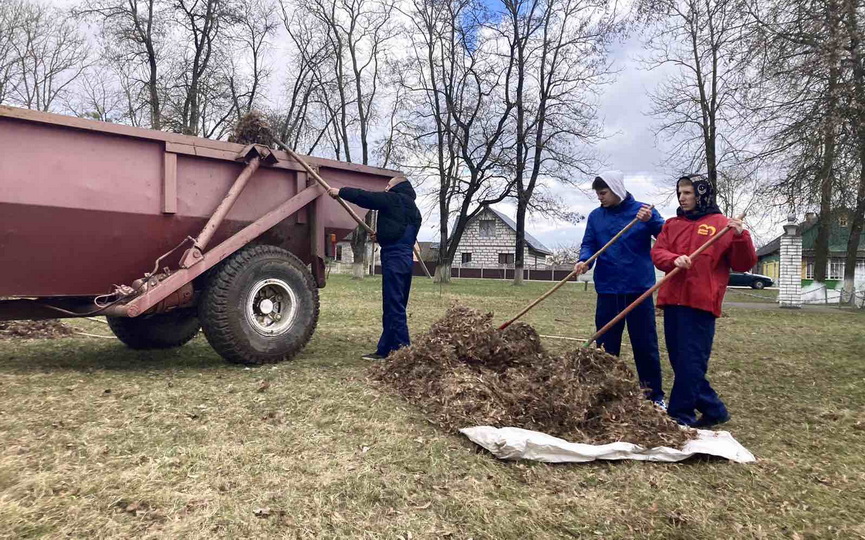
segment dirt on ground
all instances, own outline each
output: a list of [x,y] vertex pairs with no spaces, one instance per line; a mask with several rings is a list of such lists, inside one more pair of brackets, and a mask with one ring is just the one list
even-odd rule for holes
[[54,339],[69,336],[73,334],[73,330],[69,327],[58,320],[50,320],[24,321],[0,321],[0,340],[5,339]]
[[425,412],[435,424],[449,430],[481,425],[518,427],[542,432],[574,442],[598,444],[623,441],[647,447],[665,446],[679,448],[694,436],[696,432],[682,429],[662,411],[645,398],[631,370],[618,358],[596,348],[576,348],[561,355],[550,354],[544,348],[536,331],[528,324],[516,323],[501,331],[492,325],[492,313],[484,313],[462,306],[453,306],[427,333],[417,338],[411,346],[401,349],[371,368],[373,377]]

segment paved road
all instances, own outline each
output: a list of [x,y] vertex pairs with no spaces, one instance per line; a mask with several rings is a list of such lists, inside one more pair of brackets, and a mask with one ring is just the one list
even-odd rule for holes
[[[792,308],[780,308],[777,303],[771,302],[745,302],[725,301],[723,307],[727,307],[760,310],[786,310]],[[810,312],[839,313],[854,313],[858,311],[851,308],[841,308],[822,305],[805,305],[800,309]]]

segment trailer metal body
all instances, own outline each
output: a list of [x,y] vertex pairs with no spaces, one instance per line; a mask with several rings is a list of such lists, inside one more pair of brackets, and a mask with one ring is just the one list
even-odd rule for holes
[[[0,320],[46,318],[99,314],[119,318],[165,313],[177,309],[193,310],[200,302],[209,277],[225,259],[253,246],[270,246],[288,251],[304,263],[317,287],[324,287],[325,238],[332,233],[340,238],[356,227],[352,218],[315,183],[300,165],[283,152],[259,146],[251,146],[0,106]],[[333,187],[350,186],[379,191],[399,172],[311,157],[307,161]]]

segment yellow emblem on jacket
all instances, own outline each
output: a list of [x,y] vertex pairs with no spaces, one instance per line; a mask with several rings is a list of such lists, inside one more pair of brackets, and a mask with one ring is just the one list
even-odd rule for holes
[[716,232],[716,228],[713,226],[705,224],[701,224],[698,228],[697,233],[698,235],[713,236]]

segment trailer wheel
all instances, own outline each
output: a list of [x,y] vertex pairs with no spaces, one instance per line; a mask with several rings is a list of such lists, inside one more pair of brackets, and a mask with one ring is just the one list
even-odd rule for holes
[[199,307],[199,315],[205,336],[212,347],[229,362],[251,365],[273,363],[292,358],[307,344],[315,329],[319,313],[318,290],[309,271],[298,258],[286,250],[270,245],[244,247],[224,261],[208,280]]
[[179,309],[165,313],[139,316],[134,318],[106,316],[109,327],[118,339],[130,348],[138,350],[175,348],[183,345],[192,339],[199,331],[200,325],[195,309]]

